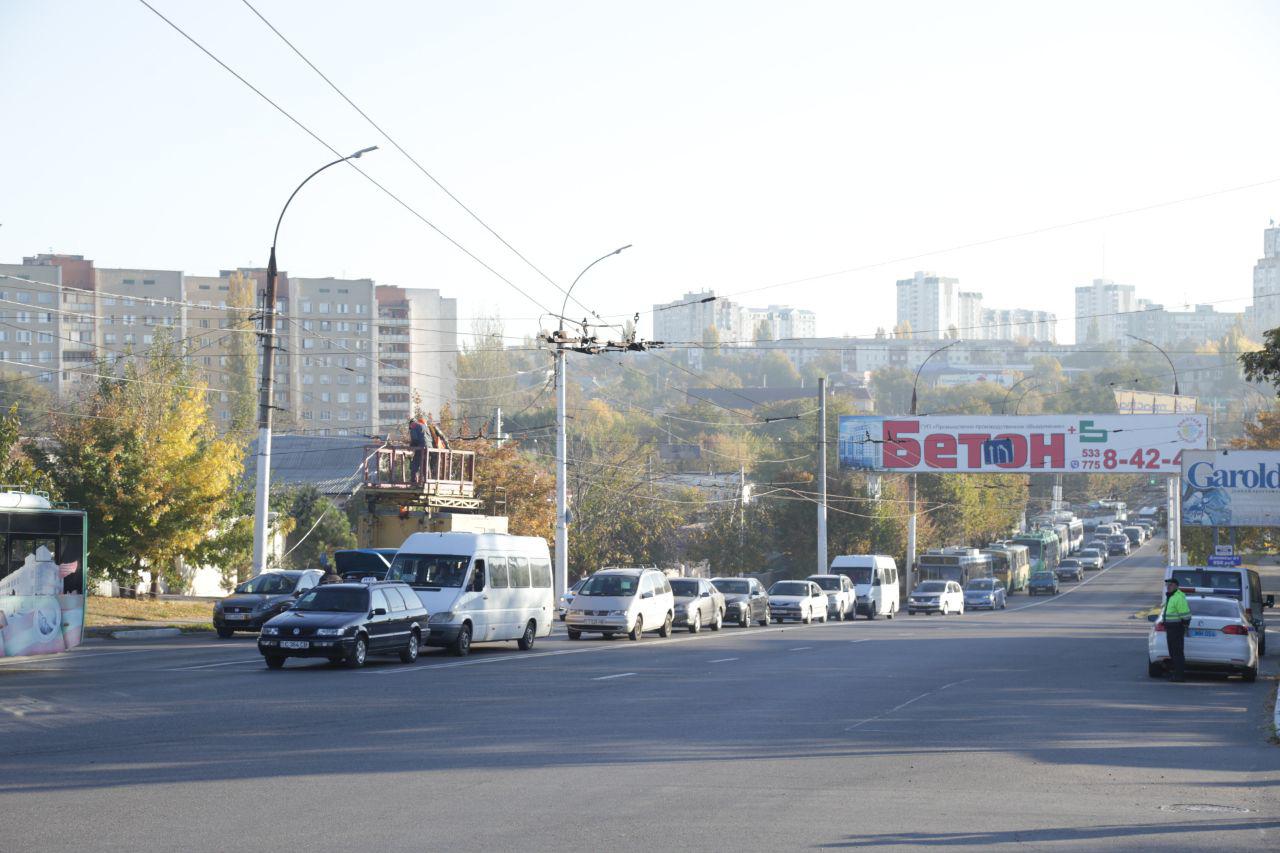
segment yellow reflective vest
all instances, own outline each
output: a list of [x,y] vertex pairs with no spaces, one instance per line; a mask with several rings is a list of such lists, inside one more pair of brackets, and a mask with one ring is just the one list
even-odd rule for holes
[[1180,589],[1175,591],[1167,597],[1163,611],[1165,621],[1191,621],[1191,612],[1184,593]]

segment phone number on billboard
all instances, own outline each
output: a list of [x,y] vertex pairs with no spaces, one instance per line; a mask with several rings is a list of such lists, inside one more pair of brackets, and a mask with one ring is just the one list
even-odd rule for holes
[[1080,452],[1082,457],[1079,464],[1081,470],[1113,470],[1126,467],[1138,470],[1159,470],[1164,467],[1181,465],[1181,450],[1171,458],[1162,458],[1161,451],[1153,448],[1138,448],[1130,454],[1127,450],[1122,453],[1112,449],[1081,448]]

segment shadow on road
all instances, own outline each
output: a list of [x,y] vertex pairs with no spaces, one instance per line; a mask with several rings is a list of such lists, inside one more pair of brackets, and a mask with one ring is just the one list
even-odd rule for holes
[[[928,833],[912,832],[871,835],[851,835],[841,840],[820,845],[824,849],[888,846],[973,846],[986,847],[1001,844],[1022,844],[1044,842],[1099,842],[1099,849],[1106,849],[1105,841],[1146,836],[1154,840],[1160,836],[1181,835],[1197,832],[1208,832],[1220,835],[1228,832],[1255,831],[1280,828],[1280,819],[1222,819],[1185,822],[1168,822],[1132,825],[1108,825],[1092,827],[1060,827],[1030,830],[959,833]],[[1223,843],[1235,843],[1224,836]]]

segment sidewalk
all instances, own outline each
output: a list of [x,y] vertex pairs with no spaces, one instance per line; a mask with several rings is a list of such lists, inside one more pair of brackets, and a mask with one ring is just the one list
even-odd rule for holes
[[159,621],[139,620],[135,621],[131,620],[110,624],[104,624],[89,626],[84,629],[84,637],[89,638],[111,638],[114,632],[149,629],[176,628],[185,634],[194,633],[214,632],[210,620],[171,620]]

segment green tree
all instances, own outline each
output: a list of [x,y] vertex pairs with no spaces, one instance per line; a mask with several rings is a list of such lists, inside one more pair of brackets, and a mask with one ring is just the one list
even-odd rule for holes
[[322,564],[322,559],[338,549],[356,547],[356,538],[347,514],[341,511],[332,499],[324,495],[313,485],[304,485],[287,490],[281,501],[283,510],[292,523],[292,528],[285,538],[284,566],[295,568],[315,568]]
[[910,409],[910,401],[914,376],[912,372],[900,367],[885,367],[873,372],[871,382],[871,388],[877,412],[891,415],[908,413]]
[[193,557],[222,516],[242,467],[242,446],[231,437],[217,437],[210,421],[206,391],[171,340],[162,337],[143,358],[128,361],[119,377],[107,375],[106,364],[99,367],[103,377],[77,408],[81,417],[54,416],[48,449],[38,461],[64,499],[86,508],[94,541],[94,573],[136,588],[144,569],[175,583],[174,560]]
[[228,345],[229,370],[226,375],[227,387],[232,392],[230,430],[246,440],[256,428],[258,411],[258,348],[250,309],[254,308],[256,288],[254,281],[238,271],[230,276],[227,299]]
[[763,382],[769,388],[795,387],[800,385],[801,376],[788,356],[781,352],[771,351],[764,356],[761,366]]
[[31,454],[38,452],[22,436],[18,405],[14,403],[0,419],[0,484],[45,492],[54,498],[58,497],[55,484],[46,471],[37,466]]

